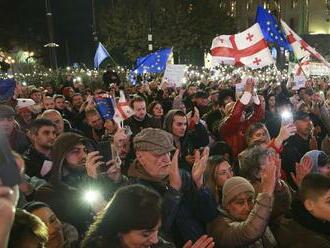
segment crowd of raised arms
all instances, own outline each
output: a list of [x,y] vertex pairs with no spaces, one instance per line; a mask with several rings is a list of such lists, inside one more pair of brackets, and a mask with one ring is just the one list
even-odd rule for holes
[[[247,80],[243,90],[239,95],[234,86],[242,80],[236,77],[225,84],[214,81],[203,83],[189,82],[181,87],[170,86],[157,80],[138,83],[134,86],[124,86],[114,72],[110,70],[103,75],[104,85],[98,88],[88,88],[82,83],[77,84],[70,80],[59,86],[45,85],[38,87],[33,85],[23,86],[18,82],[13,96],[9,98],[0,95],[0,130],[9,142],[14,162],[10,166],[17,167],[21,178],[19,185],[8,187],[0,179],[0,248],[78,247],[89,248],[128,248],[173,247],[186,248],[243,247],[255,248],[266,247],[330,247],[330,88],[324,79],[307,81],[304,88],[287,87],[287,82],[275,82],[257,87],[253,79]],[[110,97],[113,108],[105,112],[98,100]],[[121,119],[115,118],[119,111]]]

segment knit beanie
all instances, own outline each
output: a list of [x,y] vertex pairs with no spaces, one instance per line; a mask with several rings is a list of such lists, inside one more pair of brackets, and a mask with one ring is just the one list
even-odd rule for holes
[[255,193],[255,191],[253,187],[249,181],[242,177],[236,176],[227,180],[224,185],[222,189],[222,206],[225,207],[229,203],[237,196],[242,193],[246,192],[250,192]]

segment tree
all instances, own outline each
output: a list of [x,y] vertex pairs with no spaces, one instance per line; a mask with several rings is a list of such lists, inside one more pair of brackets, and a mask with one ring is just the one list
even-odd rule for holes
[[[118,60],[130,63],[134,62],[137,57],[147,53],[148,44],[147,37],[151,27],[154,49],[166,47],[173,47],[176,55],[181,58],[188,57],[195,51],[202,53],[209,49],[213,38],[219,34],[234,32],[234,19],[226,14],[225,11],[220,9],[220,1],[208,0],[196,0],[192,1],[182,0],[141,0],[137,1],[131,0],[119,0],[110,2],[102,2],[97,8],[98,16],[97,21],[101,42],[102,40],[114,55],[117,51],[122,51],[124,56],[118,56]],[[186,62],[190,60],[182,60]]]

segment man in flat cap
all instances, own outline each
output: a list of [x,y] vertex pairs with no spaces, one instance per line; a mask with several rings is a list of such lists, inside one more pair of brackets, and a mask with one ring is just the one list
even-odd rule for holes
[[[213,219],[216,215],[216,204],[208,191],[204,188],[203,181],[203,175],[208,157],[209,149],[205,148],[202,154],[198,153],[195,158],[195,162],[191,174],[183,170],[179,170],[178,160],[179,152],[173,145],[173,136],[164,130],[151,128],[146,128],[137,134],[133,141],[136,157],[136,159],[130,167],[128,173],[129,179],[125,182],[142,184],[155,190],[163,197],[163,203],[162,234],[165,235],[165,239],[175,242],[177,247],[182,247],[185,242],[189,240],[196,241],[201,235],[205,234],[205,223]],[[175,151],[171,160],[171,151]]]

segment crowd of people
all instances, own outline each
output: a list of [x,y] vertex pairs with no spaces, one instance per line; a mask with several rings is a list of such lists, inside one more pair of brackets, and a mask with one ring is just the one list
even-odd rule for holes
[[[247,79],[241,95],[234,88],[242,79],[236,76],[226,82],[211,81],[200,83],[190,82],[180,87],[171,86],[158,80],[142,81],[133,86],[123,86],[116,75],[105,74],[103,87],[88,88],[82,83],[77,84],[70,80],[60,86],[45,85],[38,87],[33,85],[23,86],[18,82],[14,95],[9,99],[1,99],[0,112],[0,128],[9,141],[16,164],[22,178],[21,183],[13,188],[0,184],[0,247],[68,247],[106,247],[117,248],[177,247],[190,248],[233,247],[330,247],[330,87],[325,79],[307,81],[304,88],[289,87],[286,81],[256,85],[254,78]],[[95,100],[107,96],[117,103],[122,90],[134,114],[119,123],[113,118],[106,118]]]

